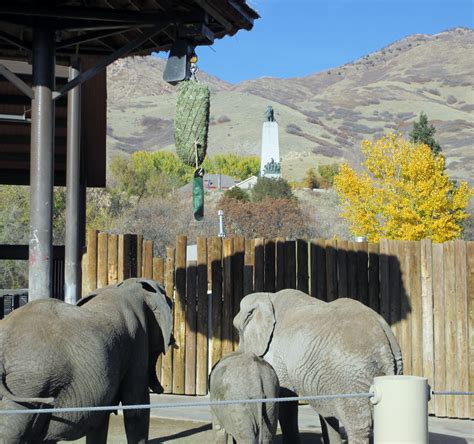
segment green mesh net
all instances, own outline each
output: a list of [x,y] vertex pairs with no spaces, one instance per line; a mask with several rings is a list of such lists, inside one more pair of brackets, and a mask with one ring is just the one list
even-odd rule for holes
[[176,149],[178,155],[182,162],[190,166],[197,168],[204,160],[207,148],[210,102],[210,95],[209,88],[205,85],[193,79],[179,83],[177,91],[177,101],[174,128],[174,133]]

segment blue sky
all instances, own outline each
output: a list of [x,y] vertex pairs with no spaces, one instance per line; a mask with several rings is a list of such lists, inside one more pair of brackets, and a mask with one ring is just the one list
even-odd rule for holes
[[282,78],[303,76],[346,63],[413,33],[434,34],[455,26],[474,27],[474,0],[254,0],[250,3],[260,14],[262,19],[256,20],[252,32],[241,31],[232,37],[216,41],[212,48],[198,47],[199,67],[209,73],[229,82],[236,83],[243,80],[254,79],[264,76],[270,76]]

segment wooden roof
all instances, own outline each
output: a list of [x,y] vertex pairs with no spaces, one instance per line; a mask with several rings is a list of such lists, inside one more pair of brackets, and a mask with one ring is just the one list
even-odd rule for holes
[[53,0],[9,0],[0,2],[0,58],[12,58],[18,60],[26,60],[30,52],[33,35],[33,26],[40,21],[57,30],[56,48],[58,61],[73,54],[90,55],[104,55],[109,54],[138,37],[154,26],[161,25],[162,30],[134,50],[129,55],[148,54],[154,51],[168,51],[174,40],[180,37],[188,38],[196,44],[210,44],[209,37],[221,38],[227,35],[232,35],[241,29],[250,30],[258,14],[246,4],[244,0]]

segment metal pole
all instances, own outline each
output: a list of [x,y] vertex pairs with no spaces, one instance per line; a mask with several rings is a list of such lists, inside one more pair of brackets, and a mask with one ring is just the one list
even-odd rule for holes
[[[66,223],[65,246],[65,302],[75,304],[80,297],[81,293],[81,267],[82,247],[80,244],[81,237],[80,232],[80,184],[81,162],[80,137],[81,113],[81,86],[78,85],[68,93],[67,125],[67,157],[66,180]],[[71,80],[79,75],[80,64],[78,59],[74,59],[71,63],[69,70],[69,80]]]
[[222,210],[218,210],[219,222],[219,232],[218,236],[222,238],[226,237],[225,236],[224,225],[224,211]]
[[52,97],[55,80],[55,54],[54,31],[39,27],[34,29],[33,48],[33,87],[34,97],[32,101],[31,118],[31,156],[30,179],[30,227],[29,250],[29,300],[52,297],[52,220],[54,157],[54,109]]
[[374,384],[371,389],[374,394],[370,401],[374,404],[374,444],[401,443],[428,444],[428,413],[429,387],[426,378],[414,376],[399,376],[383,376],[374,378]]

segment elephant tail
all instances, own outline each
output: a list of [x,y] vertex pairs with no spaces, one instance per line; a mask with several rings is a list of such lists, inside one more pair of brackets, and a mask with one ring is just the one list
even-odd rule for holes
[[260,402],[258,405],[258,420],[259,424],[258,433],[258,443],[261,444],[263,443],[263,415],[264,403]]
[[377,314],[378,320],[386,336],[393,354],[394,364],[393,369],[387,374],[402,375],[403,373],[403,362],[402,353],[400,347],[396,338],[392,330],[388,324],[385,320],[381,315]]

